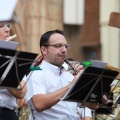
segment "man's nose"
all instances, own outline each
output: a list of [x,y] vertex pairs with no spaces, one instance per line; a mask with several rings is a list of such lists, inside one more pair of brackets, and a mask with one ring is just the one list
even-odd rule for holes
[[67,48],[64,46],[62,46],[62,51],[67,52]]

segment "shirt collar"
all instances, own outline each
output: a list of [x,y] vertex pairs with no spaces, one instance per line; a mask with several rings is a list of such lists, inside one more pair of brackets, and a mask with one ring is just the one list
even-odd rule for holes
[[50,71],[56,73],[54,74],[59,74],[60,75],[64,70],[65,72],[65,69],[62,65],[62,68],[60,68],[54,65],[47,62],[43,60],[41,64],[41,67],[43,67],[49,70]]

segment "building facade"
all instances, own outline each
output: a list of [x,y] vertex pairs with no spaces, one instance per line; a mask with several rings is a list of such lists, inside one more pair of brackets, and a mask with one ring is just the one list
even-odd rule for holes
[[[59,29],[65,31],[65,35],[67,39],[69,44],[71,45],[71,49],[69,50],[67,58],[71,58],[80,61],[86,60],[90,60],[93,56],[95,54],[94,58],[92,59],[96,59],[104,61],[113,66],[120,68],[120,33],[119,28],[111,27],[113,26],[108,26],[109,21],[111,12],[120,12],[120,1],[118,0],[63,0],[18,0],[18,3],[16,7],[15,13],[14,13],[17,17],[16,21],[13,24],[12,34],[17,34],[17,35],[16,41],[19,41],[20,45],[18,48],[20,50],[37,53],[41,55],[39,47],[39,43],[40,37],[43,33],[49,30]],[[82,9],[80,9],[80,4],[83,4]],[[118,116],[117,112],[116,112],[115,116]],[[66,6],[68,9],[64,10]]]

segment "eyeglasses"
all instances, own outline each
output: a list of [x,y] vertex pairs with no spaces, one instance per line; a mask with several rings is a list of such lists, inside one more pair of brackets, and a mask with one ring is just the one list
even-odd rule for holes
[[6,27],[10,29],[12,28],[12,25],[9,23],[0,23],[0,30],[7,28]]
[[64,46],[66,49],[70,49],[70,45],[66,44],[67,45],[59,44],[54,44],[52,45],[42,45],[45,46],[52,46],[56,48],[60,49]]

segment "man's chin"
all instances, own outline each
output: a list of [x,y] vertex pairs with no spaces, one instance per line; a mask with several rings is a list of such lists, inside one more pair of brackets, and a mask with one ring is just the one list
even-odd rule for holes
[[62,67],[62,66],[64,62],[63,60],[61,63],[60,61],[57,65],[58,67]]

